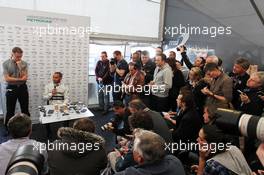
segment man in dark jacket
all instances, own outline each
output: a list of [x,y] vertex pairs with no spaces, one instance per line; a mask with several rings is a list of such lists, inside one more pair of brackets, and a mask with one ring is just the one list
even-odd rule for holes
[[233,67],[233,71],[228,75],[232,78],[233,82],[233,96],[232,103],[235,109],[239,109],[240,105],[239,100],[238,101],[240,95],[239,91],[244,91],[242,90],[246,89],[246,85],[249,78],[249,74],[246,72],[248,69],[250,65],[249,61],[243,58],[238,58],[240,59],[237,59]]
[[240,94],[239,105],[240,103],[239,110],[240,110],[248,114],[250,114],[260,116],[263,112],[264,105],[264,101],[260,97],[264,95],[263,85],[264,87],[264,72],[260,71],[262,72],[259,72],[251,74],[251,75],[247,82],[247,88],[243,90],[244,91]]
[[179,95],[177,99],[177,103],[180,109],[178,113],[175,117],[171,117],[166,115],[165,118],[166,119],[174,125],[173,136],[174,142],[179,142],[180,140],[183,142],[196,142],[196,139],[198,136],[199,131],[202,126],[202,120],[195,108],[195,106],[193,96],[190,91],[184,91]]
[[98,97],[100,110],[104,110],[104,114],[106,114],[108,110],[109,106],[109,89],[105,89],[108,88],[110,88],[111,82],[112,84],[112,79],[109,72],[109,61],[107,57],[107,53],[104,51],[102,52],[101,53],[101,60],[98,61],[96,65],[95,71],[96,79],[98,86]]
[[133,149],[133,157],[135,161],[138,165],[131,167],[130,167],[125,170],[121,172],[116,173],[116,175],[144,175],[148,174],[163,175],[185,175],[185,173],[182,165],[180,161],[175,157],[171,155],[166,155],[165,150],[165,143],[164,139],[155,133],[148,131],[139,129],[139,130],[134,133],[135,137]]
[[[145,51],[142,52],[141,57],[142,67],[142,71],[144,71],[145,75],[145,81],[144,85],[146,85],[150,84],[148,83],[153,80],[154,70],[155,72],[156,64],[150,59],[149,54],[149,52],[145,50]],[[144,93],[146,92],[150,92],[150,88],[147,86],[146,87],[146,91],[142,93],[140,97],[142,100],[146,105],[146,106],[150,107],[150,93]]]
[[128,133],[128,135],[131,134],[131,133],[128,122],[128,118],[131,114],[128,108],[126,108],[122,101],[115,101],[113,105],[113,110],[115,114],[115,116],[112,123],[112,130],[117,136],[121,136],[125,137]]
[[58,135],[59,139],[52,143],[54,150],[49,149],[48,156],[48,161],[51,175],[71,175],[76,174],[83,175],[87,174],[92,175],[99,175],[101,170],[105,168],[107,163],[107,159],[104,147],[105,140],[101,136],[94,134],[95,127],[92,121],[88,119],[80,119],[74,123],[73,128],[65,127],[67,128],[60,128],[58,131]]
[[129,104],[129,109],[132,114],[137,112],[142,111],[147,112],[152,119],[153,123],[153,131],[161,136],[167,143],[171,143],[173,141],[171,132],[170,131],[165,121],[161,115],[161,114],[146,107],[144,103],[138,99],[134,99],[136,100],[132,100]]
[[[123,57],[120,51],[117,50],[113,52],[114,61],[110,61],[110,74],[113,79],[113,81],[112,85],[114,90],[112,91],[113,101],[122,100],[122,91],[120,90],[121,84],[122,86],[122,81],[123,81],[125,77],[128,72],[128,65],[126,61]],[[117,88],[118,86],[119,88]]]

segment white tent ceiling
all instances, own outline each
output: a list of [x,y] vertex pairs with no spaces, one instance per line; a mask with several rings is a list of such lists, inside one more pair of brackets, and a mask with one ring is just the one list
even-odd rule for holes
[[[227,26],[231,26],[233,31],[241,35],[247,40],[252,42],[260,46],[264,46],[264,26],[252,5],[250,0],[184,0],[184,2],[196,9],[211,17],[223,25]],[[264,0],[254,0],[256,5],[264,18]]]

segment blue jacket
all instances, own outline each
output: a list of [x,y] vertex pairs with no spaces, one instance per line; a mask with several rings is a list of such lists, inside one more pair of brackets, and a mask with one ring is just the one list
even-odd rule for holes
[[185,175],[184,169],[182,164],[179,159],[178,159],[174,156],[170,155],[167,155],[162,161],[151,164],[141,165],[139,165],[127,168],[127,169],[121,172],[116,173],[115,175]]

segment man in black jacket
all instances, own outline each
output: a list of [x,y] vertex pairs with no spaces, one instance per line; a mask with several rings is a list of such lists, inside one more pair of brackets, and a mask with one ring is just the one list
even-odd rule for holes
[[250,76],[250,77],[247,82],[247,87],[249,88],[244,89],[242,93],[240,95],[240,100],[238,100],[240,104],[239,109],[240,110],[248,114],[250,114],[259,116],[263,113],[264,103],[264,102],[261,98],[264,94],[263,85],[264,87],[264,72],[262,71],[254,73]]
[[[149,54],[149,52],[145,50],[141,54],[142,70],[145,74],[145,81],[144,85],[146,86],[145,88],[146,88],[145,92],[142,92],[140,96],[140,97],[145,104],[149,107],[150,107],[150,87],[149,89],[147,85],[149,84],[149,82],[153,80],[154,70],[155,72],[156,64],[150,59]],[[146,92],[148,93],[145,93]]]
[[180,110],[175,117],[171,117],[167,115],[163,116],[174,125],[173,136],[174,143],[175,142],[179,142],[181,139],[181,142],[195,142],[198,135],[199,131],[202,126],[202,119],[199,115],[195,108],[195,104],[194,102],[193,95],[188,91],[184,91],[178,96],[177,101],[178,105],[180,108]]
[[239,100],[238,101],[240,95],[239,91],[244,91],[242,90],[246,89],[246,85],[249,78],[249,74],[246,72],[248,69],[250,65],[249,61],[243,58],[238,58],[240,59],[237,59],[233,67],[233,71],[228,75],[233,79],[233,96],[232,103],[235,109],[239,109],[240,105]]
[[100,110],[104,110],[104,112],[102,113],[106,114],[108,110],[109,106],[109,90],[105,89],[108,88],[110,88],[110,86],[112,82],[112,78],[110,77],[109,68],[109,61],[107,57],[107,53],[104,51],[102,52],[101,53],[101,60],[98,61],[96,65],[95,71],[96,79],[98,86],[98,97]]
[[100,171],[105,168],[107,163],[107,159],[104,147],[105,140],[101,136],[94,134],[95,127],[92,121],[86,118],[78,120],[74,123],[73,128],[66,127],[58,129],[58,136],[59,140],[53,142],[53,150],[49,149],[48,156],[48,161],[51,175],[64,175],[83,174],[96,175],[100,174]]
[[127,137],[125,136],[131,134],[131,132],[128,121],[128,118],[131,114],[128,108],[126,108],[122,101],[115,101],[113,105],[113,109],[115,116],[111,120],[106,126],[107,127],[103,128],[113,132],[114,133],[118,136],[120,136]]

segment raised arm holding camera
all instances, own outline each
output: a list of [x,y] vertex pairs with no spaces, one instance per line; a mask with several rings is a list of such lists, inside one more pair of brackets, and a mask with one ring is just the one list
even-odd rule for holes
[[182,58],[181,62],[183,65],[183,61],[189,70],[190,69],[193,67],[198,67],[202,70],[203,70],[205,63],[205,59],[202,57],[196,57],[195,62],[194,60],[194,64],[191,63],[186,53],[187,49],[186,46],[182,45],[183,46],[179,46],[177,49],[177,52],[178,50],[181,54]]

